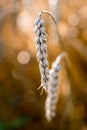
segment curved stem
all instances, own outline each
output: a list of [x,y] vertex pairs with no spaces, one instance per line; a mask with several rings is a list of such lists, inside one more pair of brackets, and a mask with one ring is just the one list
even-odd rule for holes
[[40,10],[39,16],[41,16],[43,12],[44,13],[45,13],[49,15],[50,17],[51,15],[51,17],[54,22],[56,29],[58,40],[58,42],[60,42],[61,49],[65,49],[64,48],[62,44],[62,39],[57,26],[57,23],[52,13],[46,10],[42,10],[41,12]]
[[40,12],[44,13],[49,14],[53,20],[56,25],[57,25],[57,23],[52,13],[46,10],[43,10]]

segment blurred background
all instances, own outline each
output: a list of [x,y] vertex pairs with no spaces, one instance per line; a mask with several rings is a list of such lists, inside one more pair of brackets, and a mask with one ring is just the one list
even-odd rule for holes
[[[0,130],[44,130],[87,130],[87,0],[0,0]],[[66,51],[69,57],[70,64],[69,71],[69,76],[63,66],[63,70],[61,73],[61,83],[59,95],[59,100],[57,106],[57,114],[54,120],[49,124],[45,118],[45,109],[44,107],[46,96],[45,92],[41,97],[40,94],[41,90],[37,91],[37,89],[40,85],[40,75],[38,65],[36,58],[36,51],[35,47],[36,47],[34,39],[36,38],[33,32],[34,28],[34,21],[37,17],[39,11],[44,10],[42,9],[51,11],[55,18],[56,19],[60,35],[62,39],[62,43],[58,39],[54,23],[53,23],[52,19],[45,14],[44,17],[46,23],[48,38],[48,44],[47,42],[48,50],[48,57],[50,64],[50,68],[52,63],[55,59],[58,54],[62,51],[60,45],[62,44],[63,50]]]

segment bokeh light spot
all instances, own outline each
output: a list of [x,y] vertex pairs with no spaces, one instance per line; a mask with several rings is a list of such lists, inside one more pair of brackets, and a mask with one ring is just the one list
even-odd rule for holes
[[87,6],[83,6],[82,8],[81,6],[79,13],[81,17],[86,18],[87,18],[87,12],[86,14],[87,10]]
[[21,64],[27,64],[30,60],[30,54],[26,51],[22,51],[18,53],[17,58],[18,62]]
[[49,0],[49,4],[52,5],[56,5],[58,1],[59,0]]
[[65,23],[62,22],[58,24],[60,25],[58,26],[60,34],[62,35],[60,36],[66,37],[66,36],[68,32],[68,25]]
[[73,26],[77,26],[79,24],[80,18],[81,17],[79,17],[75,14],[73,14],[69,16],[68,19],[68,23]]
[[12,75],[15,79],[20,80],[24,77],[23,76],[18,69],[14,68],[12,71]]
[[17,19],[17,24],[20,30],[25,33],[28,33],[30,28],[31,23],[31,19],[27,10],[24,10],[20,12]]

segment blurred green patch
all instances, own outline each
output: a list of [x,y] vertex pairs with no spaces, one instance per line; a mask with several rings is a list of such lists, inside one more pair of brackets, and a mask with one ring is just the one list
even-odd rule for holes
[[13,120],[9,122],[0,121],[0,130],[8,130],[12,129],[19,128],[26,124],[30,121],[31,121],[31,118],[27,117],[21,117],[23,118],[18,118]]

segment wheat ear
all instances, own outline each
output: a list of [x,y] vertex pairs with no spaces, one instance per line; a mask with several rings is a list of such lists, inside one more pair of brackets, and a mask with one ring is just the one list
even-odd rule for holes
[[50,70],[50,74],[48,86],[48,92],[45,104],[45,108],[46,114],[45,115],[48,121],[50,121],[55,117],[56,113],[56,106],[58,99],[58,94],[59,90],[58,92],[59,88],[59,77],[58,79],[62,66],[61,65],[61,61],[62,59],[65,55],[65,53],[61,53],[56,59],[52,66],[52,69]]
[[34,24],[35,25],[35,29],[34,31],[36,34],[36,45],[37,55],[37,59],[39,63],[40,72],[41,76],[41,86],[38,88],[42,87],[42,93],[44,88],[47,92],[48,87],[49,75],[49,63],[47,59],[47,46],[46,41],[47,43],[46,30],[44,20],[42,18],[42,14],[45,13],[49,15],[53,20],[56,26],[57,35],[59,36],[57,28],[57,24],[55,19],[53,15],[48,11],[44,10],[42,10],[38,15],[38,17]]
[[46,30],[44,21],[41,16],[42,16],[42,12],[41,11],[38,15],[38,17],[34,24],[35,24],[35,28],[34,32],[36,33],[36,45],[37,55],[37,59],[39,63],[40,72],[41,76],[41,86],[39,87],[42,87],[42,92],[44,88],[46,91],[47,89],[49,77],[49,63],[47,59],[47,47],[46,43],[47,41]]

